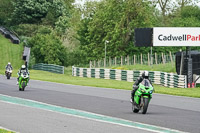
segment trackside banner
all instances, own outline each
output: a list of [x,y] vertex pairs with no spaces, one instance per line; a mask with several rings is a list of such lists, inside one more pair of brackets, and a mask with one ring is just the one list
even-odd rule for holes
[[200,28],[198,27],[194,27],[188,28],[190,27],[185,28],[181,27],[156,27],[154,28],[153,29],[153,46],[200,46]]

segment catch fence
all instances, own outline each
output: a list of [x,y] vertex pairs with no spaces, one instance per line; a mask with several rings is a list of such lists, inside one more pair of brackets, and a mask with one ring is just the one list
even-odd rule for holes
[[146,65],[159,64],[174,63],[175,61],[175,55],[170,52],[168,53],[170,54],[163,54],[165,53],[158,54],[156,53],[152,54],[152,56],[148,53],[149,54],[144,54],[129,56],[123,56],[111,58],[111,57],[106,58],[97,60],[90,61],[89,66],[90,64],[90,68],[94,68],[99,67],[97,68],[104,67],[114,66],[131,65],[139,64]]

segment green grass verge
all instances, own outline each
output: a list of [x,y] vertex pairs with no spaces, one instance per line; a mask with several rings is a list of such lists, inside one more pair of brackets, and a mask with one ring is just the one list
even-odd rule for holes
[[111,67],[109,68],[114,69],[129,70],[141,70],[156,71],[169,72],[176,73],[175,64],[176,63],[168,63],[164,64],[159,64],[155,65],[155,64],[151,66],[145,65],[135,64],[137,65],[131,65],[117,66]]
[[[133,82],[121,81],[113,80],[101,79],[91,78],[77,77],[71,76],[71,71],[72,73],[71,66],[69,69],[69,67],[65,69],[65,74],[58,74],[42,71],[34,70],[30,70],[30,77],[31,79],[47,81],[60,83],[77,85],[88,86],[98,87],[109,88],[120,89],[131,90]],[[182,96],[195,97],[200,98],[200,88],[169,88],[158,85],[154,85],[155,91],[156,91],[155,93],[167,94],[174,95]],[[31,81],[30,82],[31,84]]]
[[15,133],[15,132],[4,130],[6,129],[0,129],[0,133]]
[[5,67],[9,61],[10,63],[11,61],[11,65],[12,65],[14,70],[19,69],[20,67],[23,63],[22,56],[23,52],[23,48],[22,44],[18,45],[20,44],[13,44],[10,40],[6,38],[1,34],[0,35],[0,70],[3,71],[1,70],[5,71]]

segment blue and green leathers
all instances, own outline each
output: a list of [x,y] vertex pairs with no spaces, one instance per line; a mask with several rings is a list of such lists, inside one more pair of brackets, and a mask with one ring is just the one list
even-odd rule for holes
[[134,113],[138,113],[140,109],[141,111],[142,109],[142,113],[145,114],[146,114],[148,106],[149,103],[152,97],[152,92],[153,94],[154,89],[149,80],[148,79],[144,79],[139,85],[139,86],[136,92],[135,91],[134,99],[132,104],[132,108]]
[[29,74],[26,72],[25,72],[21,73],[21,75],[19,77],[19,91],[24,91],[26,86],[27,86],[27,85],[29,81]]

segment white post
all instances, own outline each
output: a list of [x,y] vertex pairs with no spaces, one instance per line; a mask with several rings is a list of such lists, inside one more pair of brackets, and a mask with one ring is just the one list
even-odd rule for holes
[[108,43],[110,42],[106,40],[105,43],[105,60],[104,64],[105,62],[104,67],[106,66],[106,53],[107,43]]

